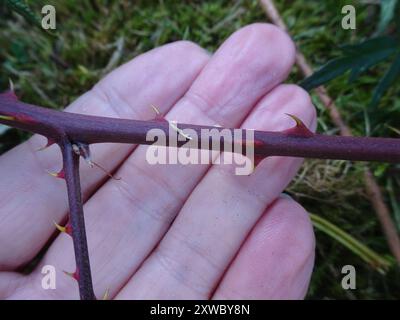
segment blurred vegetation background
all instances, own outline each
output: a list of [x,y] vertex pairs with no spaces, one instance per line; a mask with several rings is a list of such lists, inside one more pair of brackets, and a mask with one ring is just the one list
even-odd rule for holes
[[[234,31],[247,24],[268,21],[257,0],[159,1],[68,0],[64,1],[12,1],[0,0],[0,91],[7,90],[11,77],[18,93],[24,101],[52,108],[63,108],[94,85],[102,76],[121,64],[148,50],[168,42],[183,39],[194,41],[212,52]],[[393,261],[379,223],[364,191],[362,174],[363,164],[334,160],[307,160],[287,191],[311,213],[316,227],[317,247],[316,265],[308,295],[308,299],[394,299],[400,297],[400,269]],[[296,0],[276,0],[276,4],[296,44],[313,66],[318,68],[330,60],[342,56],[340,45],[357,43],[375,35],[381,16],[380,1]],[[327,87],[345,120],[357,135],[400,137],[400,86],[395,81],[375,108],[369,108],[373,90],[392,62],[384,61],[366,71],[355,81],[348,82],[348,73],[328,82]],[[370,163],[370,167],[384,192],[385,200],[392,212],[396,226],[400,231],[400,165]],[[41,7],[46,4],[54,5],[57,12],[57,30],[52,35],[35,26],[33,16],[41,17]],[[0,130],[0,154],[28,138],[28,134],[2,126]],[[339,131],[331,122],[326,110],[313,95],[319,116],[318,132],[335,135]],[[341,8],[350,3],[356,8],[357,26],[356,30],[342,30],[341,25]],[[357,290],[343,290],[341,268],[349,264],[355,266],[357,271]],[[28,5],[34,15],[21,16],[10,7],[10,2]],[[304,79],[295,66],[287,82],[299,83]]]

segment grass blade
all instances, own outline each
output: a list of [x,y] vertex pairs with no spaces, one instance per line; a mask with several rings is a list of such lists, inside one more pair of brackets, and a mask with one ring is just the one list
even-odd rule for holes
[[389,68],[385,74],[380,80],[374,91],[370,106],[376,106],[383,95],[399,76],[400,74],[400,52],[399,52],[396,57],[392,64]]
[[350,250],[359,257],[380,273],[384,274],[391,265],[392,267],[393,261],[390,259],[382,256],[377,253],[359,241],[343,230],[338,227],[327,220],[317,215],[310,213],[310,217],[315,228],[325,233],[333,238]]

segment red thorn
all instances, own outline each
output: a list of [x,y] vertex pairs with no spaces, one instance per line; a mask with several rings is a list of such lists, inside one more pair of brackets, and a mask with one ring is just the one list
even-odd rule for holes
[[296,125],[294,127],[283,131],[285,134],[293,136],[302,137],[306,138],[314,136],[314,133],[309,130],[305,125],[297,116],[290,114],[286,113],[286,115],[287,115],[293,119],[296,123]]
[[61,172],[55,173],[47,171],[47,173],[54,177],[60,178],[61,179],[65,179],[65,175],[64,170],[59,171]]
[[[26,115],[20,114],[22,115],[14,115],[10,114],[12,115],[0,115],[0,119],[6,120],[9,121],[15,121],[28,124],[37,123],[37,121],[30,117]],[[1,94],[0,96],[0,102],[1,100]]]
[[[11,80],[10,81],[10,90],[4,92],[0,94],[0,99],[11,101],[14,102],[19,100],[14,91],[14,86]],[[13,119],[9,120],[25,123],[34,123],[38,122],[34,119],[26,115],[21,114],[16,116],[14,115],[6,116]],[[4,120],[4,115],[3,118]]]
[[22,115],[18,115],[16,118],[17,121],[20,122],[28,124],[33,124],[38,122],[34,119],[26,115],[20,114]]
[[59,231],[67,234],[71,236],[72,236],[72,228],[70,224],[68,223],[64,226],[62,226],[58,224],[55,221],[54,223],[56,227]]
[[68,222],[67,225],[65,227],[65,233],[66,233],[72,237],[72,227]]
[[154,119],[154,121],[158,121],[165,122],[167,121],[156,106],[152,104],[150,105],[151,107],[154,111],[156,115]]
[[48,147],[54,144],[55,142],[55,141],[49,138],[47,138],[47,142],[46,147]]
[[37,151],[41,151],[49,147],[55,143],[55,141],[51,139],[47,138],[47,142],[46,145],[36,150]]
[[254,163],[253,161],[254,165],[254,168],[256,168],[261,161],[265,159],[265,157],[259,155],[255,155],[254,158]]
[[0,115],[0,119],[10,121],[15,121],[16,119],[15,117],[11,116],[4,115]]
[[76,271],[72,273],[71,272],[63,271],[64,273],[65,274],[70,277],[76,280],[77,281],[79,281],[79,273],[77,268]]

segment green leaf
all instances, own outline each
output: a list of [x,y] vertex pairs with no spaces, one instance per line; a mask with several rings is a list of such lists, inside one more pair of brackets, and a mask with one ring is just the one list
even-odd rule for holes
[[35,25],[41,27],[41,23],[39,18],[31,8],[27,5],[26,1],[20,0],[5,0],[5,4],[12,10],[16,12],[25,18],[26,20]]
[[347,45],[340,48],[343,50],[344,56],[334,59],[330,61],[299,84],[308,91],[325,83],[341,75],[350,70],[352,71],[349,80],[351,83],[363,72],[369,68],[390,56],[399,48],[395,38],[387,36],[385,36],[369,39],[357,45]]
[[393,265],[394,261],[393,259],[387,258],[380,255],[359,241],[343,230],[338,227],[327,220],[319,216],[314,214],[310,214],[310,217],[315,228],[325,233],[333,238],[350,250],[358,256],[376,270],[381,273],[385,273],[387,269]]
[[380,34],[385,31],[385,30],[389,24],[392,20],[394,16],[395,11],[398,0],[381,0],[380,5],[380,19],[377,30],[377,33]]
[[400,74],[400,53],[398,53],[395,59],[385,74],[380,80],[374,91],[372,99],[370,105],[372,107],[376,106],[382,96],[395,81],[399,76]]
[[385,50],[397,45],[396,38],[389,36],[381,36],[377,37],[371,38],[360,43],[354,44],[345,44],[338,47],[346,54],[354,54],[358,55],[361,52],[372,52],[378,49]]

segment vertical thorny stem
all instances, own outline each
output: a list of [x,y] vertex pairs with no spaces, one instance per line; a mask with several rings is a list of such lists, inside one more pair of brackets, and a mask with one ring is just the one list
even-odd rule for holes
[[92,280],[85,227],[85,225],[81,195],[79,168],[79,156],[73,150],[71,141],[66,140],[61,145],[63,157],[63,167],[68,194],[69,206],[70,211],[69,215],[70,223],[72,230],[72,235],[76,260],[76,270],[75,274],[79,285],[80,296],[82,300],[92,300],[96,299],[93,289]]

